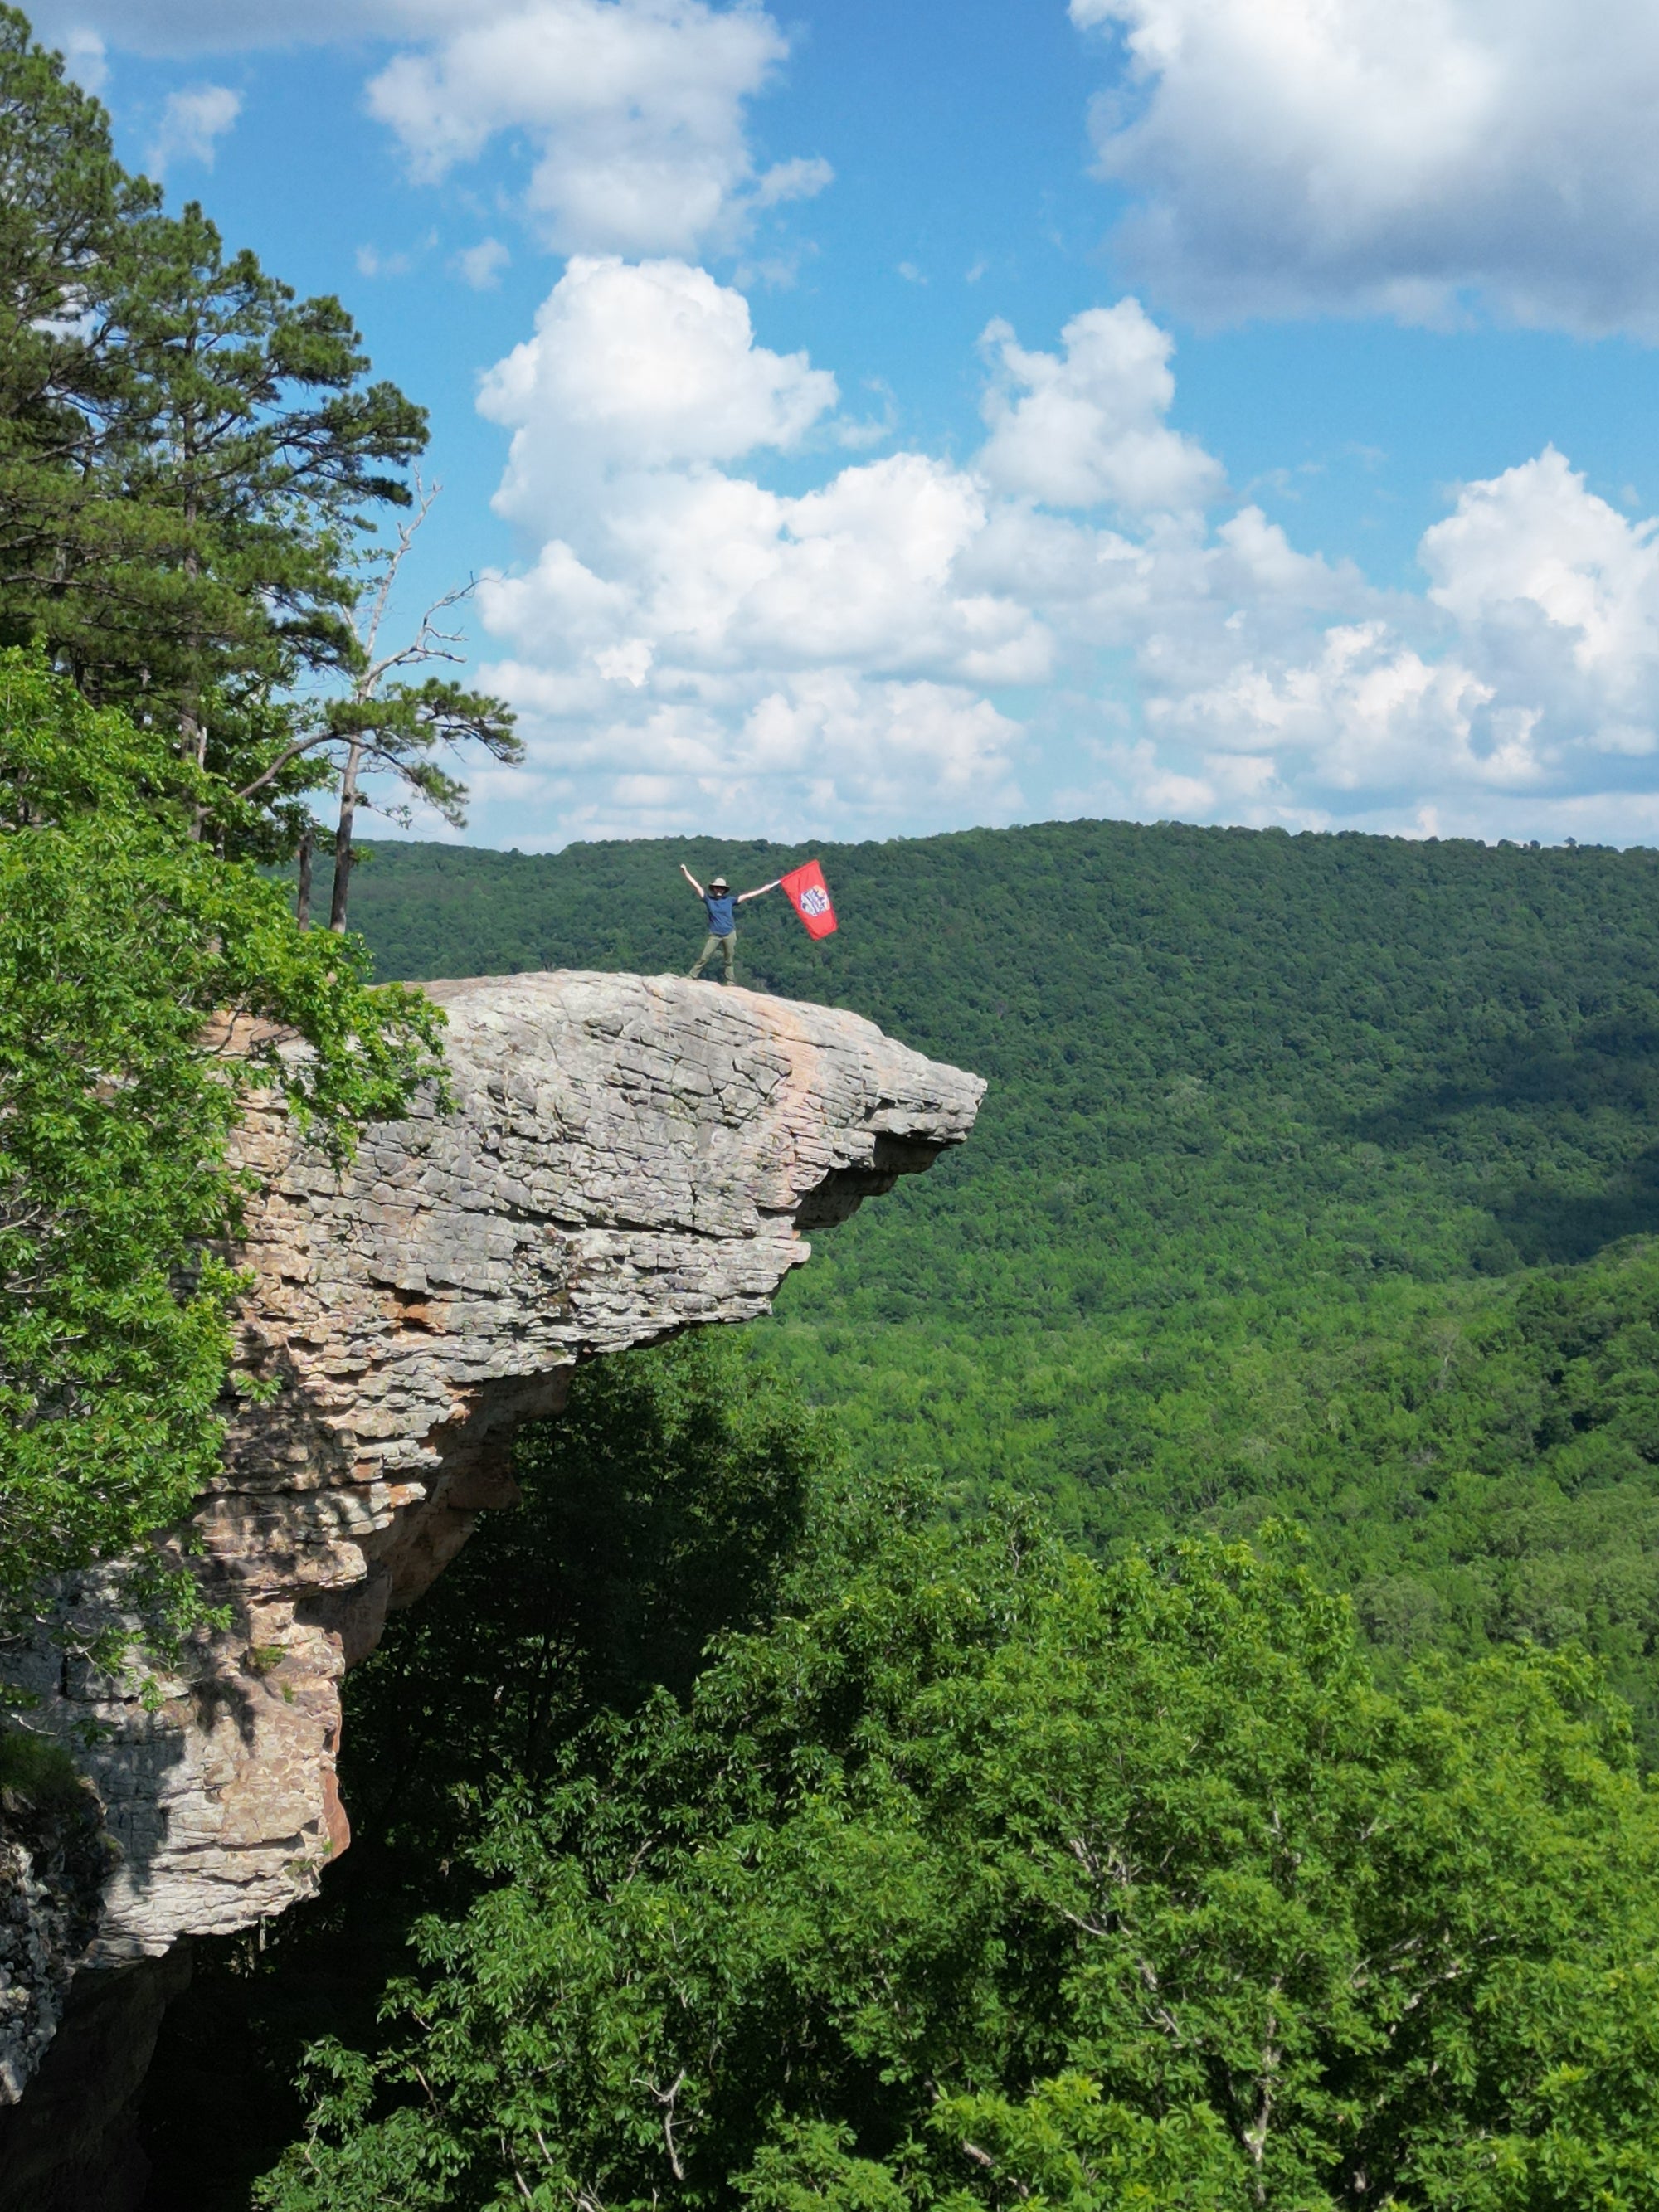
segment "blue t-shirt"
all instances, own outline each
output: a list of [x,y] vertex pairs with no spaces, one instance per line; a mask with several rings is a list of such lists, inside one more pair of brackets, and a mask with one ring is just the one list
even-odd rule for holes
[[710,932],[718,938],[733,934],[735,928],[734,912],[737,896],[728,892],[718,896],[704,893],[703,901],[708,918]]

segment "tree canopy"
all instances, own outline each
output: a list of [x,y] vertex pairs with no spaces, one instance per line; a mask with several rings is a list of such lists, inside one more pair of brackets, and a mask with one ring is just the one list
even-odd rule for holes
[[[1204,1529],[1237,1538],[1276,1514],[1306,1525],[1321,1571],[1356,1594],[1366,1636],[1390,1668],[1436,1645],[1473,1654],[1515,1638],[1589,1644],[1636,1705],[1645,1757],[1659,1757],[1659,1440],[1648,1427],[1656,1295],[1659,855],[1081,822],[821,848],[842,927],[815,946],[778,902],[744,909],[741,972],[755,987],[853,1006],[907,1042],[990,1079],[973,1142],[823,1239],[759,1332],[869,1463],[931,1462],[964,1504],[1003,1479],[1048,1500],[1061,1527],[1096,1549]],[[386,845],[362,878],[357,918],[386,972],[415,977],[559,966],[684,970],[698,922],[678,864],[763,881],[799,854],[783,847],[661,840],[579,846],[547,856]]]
[[378,2051],[325,2043],[311,2057],[312,2128],[258,2194],[271,2212],[501,2205],[846,2207],[1319,2208],[1382,2203],[1501,2212],[1658,2203],[1659,1810],[1635,1771],[1626,1720],[1587,1661],[1532,1651],[1420,1671],[1390,1696],[1374,1686],[1343,1601],[1322,1595],[1283,1537],[1253,1549],[1189,1541],[1100,1566],[1060,1544],[1012,1503],[965,1528],[940,1526],[924,1498],[866,1490],[821,1498],[775,1620],[720,1646],[684,1704],[665,1692],[573,1741],[550,1784],[507,1790],[475,1856],[483,1889],[467,1911],[416,1926],[417,1975],[392,1989],[388,2036]]

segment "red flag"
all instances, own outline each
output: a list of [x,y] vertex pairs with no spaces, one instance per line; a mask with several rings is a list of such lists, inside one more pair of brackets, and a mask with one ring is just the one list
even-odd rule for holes
[[778,879],[810,936],[817,940],[836,931],[836,919],[820,865],[815,859]]

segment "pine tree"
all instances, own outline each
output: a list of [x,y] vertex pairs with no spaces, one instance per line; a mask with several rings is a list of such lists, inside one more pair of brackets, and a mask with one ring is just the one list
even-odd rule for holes
[[117,304],[127,375],[119,466],[125,510],[134,520],[123,623],[96,629],[105,665],[88,671],[100,693],[175,723],[180,754],[234,790],[264,769],[271,730],[259,707],[303,676],[351,665],[355,542],[375,506],[407,506],[410,495],[398,471],[416,459],[425,442],[425,414],[388,382],[366,383],[369,365],[347,310],[331,296],[300,301],[246,251],[228,257],[216,228],[193,203],[176,220],[151,216],[129,227]]
[[71,589],[94,591],[99,546],[107,530],[99,458],[107,441],[121,382],[112,298],[123,228],[142,222],[160,203],[155,187],[126,176],[112,156],[106,115],[95,100],[64,77],[61,58],[36,46],[22,13],[0,5],[0,641],[19,641],[52,626],[52,610]]
[[[294,687],[321,673],[355,674],[358,545],[377,512],[410,505],[404,474],[426,444],[426,413],[372,370],[350,315],[336,297],[300,299],[246,251],[231,253],[198,204],[167,216],[154,185],[127,177],[112,155],[104,110],[64,78],[61,60],[33,44],[21,14],[0,12],[0,638],[40,639],[90,699],[167,732],[190,775],[192,826],[221,844],[270,856],[293,848],[305,817],[297,799],[324,772],[306,748],[295,751]],[[257,809],[233,798],[257,783]]]

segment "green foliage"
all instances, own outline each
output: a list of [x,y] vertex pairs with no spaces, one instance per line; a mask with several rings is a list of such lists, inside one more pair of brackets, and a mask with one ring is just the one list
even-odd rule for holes
[[0,1728],[0,1793],[9,1792],[35,1806],[46,1808],[83,1806],[87,1801],[87,1788],[69,1754],[55,1741],[17,1727]]
[[[417,681],[393,682],[374,692],[332,703],[327,713],[328,736],[318,742],[356,750],[362,769],[395,775],[455,828],[465,826],[465,788],[437,763],[439,750],[477,743],[498,762],[514,765],[523,759],[523,744],[512,734],[515,714],[495,696],[471,691],[452,679],[428,677]],[[407,808],[381,807],[404,822],[410,818]]]
[[502,1783],[542,1778],[596,1710],[630,1711],[656,1688],[686,1693],[713,1634],[768,1617],[782,1564],[799,1536],[808,1476],[836,1462],[824,1425],[731,1340],[702,1334],[646,1353],[579,1369],[566,1412],[520,1434],[514,1462],[526,1502],[514,1512],[490,1516],[421,1606],[391,1623],[383,1643],[351,1677],[342,1781],[374,1852],[390,1850],[423,1887],[435,1862],[453,1857],[479,1808]]
[[107,299],[122,227],[148,216],[158,201],[153,187],[125,177],[111,157],[107,118],[98,103],[65,76],[61,58],[36,46],[21,12],[0,7],[0,620],[15,641],[27,638],[32,624],[24,610],[37,605],[63,580],[64,549],[100,526],[79,459],[116,397],[117,379],[111,356]]
[[374,2040],[374,2009],[387,1977],[405,1970],[409,1929],[425,1910],[462,1911],[480,1882],[467,1855],[500,1789],[558,1771],[598,1710],[635,1712],[659,1685],[686,1695],[708,1639],[769,1619],[784,1572],[799,1548],[808,1487],[836,1474],[838,1456],[823,1420],[744,1352],[734,1332],[710,1332],[577,1368],[564,1413],[520,1432],[514,1465],[526,1497],[516,1510],[485,1514],[466,1547],[417,1605],[391,1618],[380,1648],[346,1677],[339,1784],[354,1822],[353,1848],[327,1871],[319,1902],[290,1911],[258,1936],[198,1942],[192,1990],[170,2009],[147,2094],[143,2130],[158,2201],[205,2212],[246,2212],[251,2183],[302,2130],[305,2112],[291,2086],[302,2051],[325,2023],[352,2039]]
[[359,941],[310,939],[295,928],[278,887],[191,838],[178,810],[158,802],[176,767],[164,739],[86,700],[28,654],[0,652],[0,1632],[11,1633],[32,1617],[50,1577],[136,1553],[121,1571],[128,1597],[143,1607],[161,1602],[175,1632],[195,1618],[195,1583],[141,1539],[177,1520],[218,1462],[236,1277],[222,1252],[235,1229],[242,1183],[226,1161],[227,1139],[253,1085],[277,1088],[323,1142],[343,1155],[362,1119],[399,1112],[414,1085],[433,1073],[441,1017],[417,994],[369,989],[368,954]]
[[216,228],[193,203],[174,219],[154,212],[124,233],[112,312],[120,327],[124,402],[107,465],[118,474],[130,533],[120,549],[121,618],[111,623],[104,578],[83,634],[65,630],[65,649],[100,696],[176,719],[190,751],[234,791],[252,780],[239,696],[264,696],[301,670],[337,665],[350,655],[351,539],[363,510],[376,504],[407,505],[410,495],[397,471],[417,457],[425,442],[425,415],[388,383],[365,384],[370,366],[348,312],[331,296],[299,301],[246,250],[228,256]]
[[[515,715],[501,700],[440,678],[380,683],[385,669],[366,662],[358,672],[350,698],[330,703],[320,732],[301,743],[331,750],[339,763],[340,810],[331,846],[331,927],[345,927],[355,854],[355,817],[358,805],[367,805],[359,778],[377,771],[416,794],[457,829],[465,826],[467,789],[441,762],[439,754],[475,744],[500,763],[516,764],[524,759],[524,745],[514,733]],[[407,825],[413,811],[405,801],[380,799],[375,810]],[[418,644],[408,656],[414,660],[429,656]]]
[[258,2197],[273,2212],[521,2204],[896,2207],[1354,2207],[1370,2203],[1514,2212],[1658,2204],[1659,1808],[1634,1772],[1626,1725],[1588,1661],[1526,1651],[1413,1675],[1391,1697],[1372,1686],[1343,1603],[1324,1596],[1271,1534],[1267,1558],[1209,1540],[1093,1565],[1010,1507],[951,1531],[897,1492],[831,1489],[775,1625],[728,1639],[683,1704],[665,1694],[573,1747],[553,1787],[509,1793],[477,1856],[487,1887],[461,1917],[428,1918],[416,1934],[421,1976],[392,1992],[392,2040],[376,2055],[325,2044],[313,2057],[313,2122]]
[[[966,1506],[1000,1479],[1045,1497],[1066,1530],[1098,1549],[1204,1527],[1241,1536],[1277,1512],[1306,1522],[1321,1569],[1359,1595],[1364,1628],[1395,1668],[1431,1644],[1474,1651],[1516,1636],[1591,1644],[1638,1705],[1645,1753],[1659,1758],[1659,1525],[1637,1384],[1656,1318],[1650,1263],[1635,1238],[1659,1231],[1659,900],[1656,854],[1080,823],[823,850],[842,928],[815,946],[778,900],[744,908],[739,971],[752,986],[852,1006],[921,1049],[985,1073],[992,1084],[971,1145],[816,1243],[813,1266],[786,1287],[767,1338],[868,1463],[933,1462]],[[677,869],[763,881],[791,858],[781,848],[659,842],[576,847],[550,857],[382,846],[357,915],[386,972],[414,975],[563,965],[684,970],[702,922]]]

